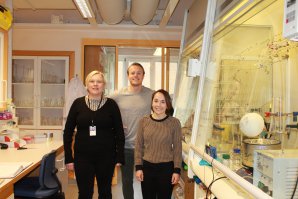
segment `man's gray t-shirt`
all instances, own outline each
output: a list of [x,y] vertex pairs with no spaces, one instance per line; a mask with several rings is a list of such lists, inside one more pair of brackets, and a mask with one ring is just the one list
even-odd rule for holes
[[149,115],[151,112],[151,102],[152,94],[154,91],[146,87],[142,86],[142,87],[141,91],[137,93],[133,93],[129,92],[127,87],[123,88],[116,93],[110,96],[110,97],[116,101],[120,109],[122,119],[124,127],[125,137],[125,148],[129,148],[130,149],[134,148],[135,144],[134,144],[137,132],[140,119],[144,117],[145,115]]

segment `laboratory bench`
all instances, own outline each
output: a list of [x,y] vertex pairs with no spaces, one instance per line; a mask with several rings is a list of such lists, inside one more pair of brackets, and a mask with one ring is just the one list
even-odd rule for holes
[[[9,148],[5,150],[0,150],[0,163],[15,162],[31,162],[31,164],[20,173],[13,178],[8,179],[4,179],[0,185],[0,199],[8,199],[6,198],[13,199],[14,197],[14,184],[21,179],[39,167],[42,157],[53,150],[57,150],[56,168],[58,166],[58,170],[63,172],[64,164],[64,156],[63,141],[59,139],[60,140],[51,140],[45,141],[40,143],[26,144],[26,149],[21,150],[17,150],[17,148]],[[67,181],[67,173],[65,178]],[[64,184],[62,181],[62,185]],[[59,171],[58,175],[59,178]]]

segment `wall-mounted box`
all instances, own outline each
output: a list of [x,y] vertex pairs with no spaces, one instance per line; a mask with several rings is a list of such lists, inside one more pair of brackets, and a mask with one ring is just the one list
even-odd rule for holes
[[202,67],[201,62],[199,59],[189,59],[188,61],[188,65],[187,76],[192,77],[201,76],[202,71]]

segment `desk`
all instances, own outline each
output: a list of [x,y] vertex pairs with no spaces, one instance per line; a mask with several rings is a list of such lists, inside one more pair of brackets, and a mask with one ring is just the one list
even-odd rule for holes
[[13,194],[13,190],[14,184],[15,183],[19,180],[38,167],[40,164],[42,157],[53,150],[57,150],[57,155],[63,152],[63,141],[54,140],[52,141],[35,144],[28,144],[25,146],[29,149],[22,150],[18,150],[15,148],[10,148],[6,150],[0,150],[0,162],[31,162],[33,163],[14,178],[10,179],[5,179],[3,183],[0,186],[0,199],[5,199],[9,197]]

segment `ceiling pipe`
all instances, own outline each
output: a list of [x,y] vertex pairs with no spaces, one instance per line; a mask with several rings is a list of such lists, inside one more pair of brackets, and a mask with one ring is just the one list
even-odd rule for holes
[[89,0],[89,2],[93,11],[95,16],[95,20],[97,24],[102,24],[103,22],[103,20],[99,13],[99,10],[97,4],[95,0]]
[[132,21],[138,25],[145,25],[149,23],[153,18],[154,17],[159,4],[159,0],[131,0],[131,17]]
[[121,22],[123,20],[126,8],[126,0],[96,0],[100,14],[104,22],[111,25],[113,24],[117,24]]

